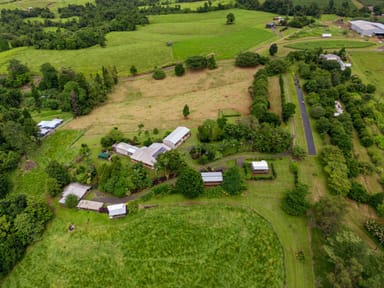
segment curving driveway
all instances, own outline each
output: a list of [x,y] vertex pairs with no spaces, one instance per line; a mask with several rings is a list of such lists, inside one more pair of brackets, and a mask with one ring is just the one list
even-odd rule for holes
[[304,100],[304,96],[298,79],[295,75],[294,78],[295,86],[299,104],[301,115],[301,116],[303,123],[306,141],[307,145],[308,155],[316,155],[316,150],[313,137],[309,119]]

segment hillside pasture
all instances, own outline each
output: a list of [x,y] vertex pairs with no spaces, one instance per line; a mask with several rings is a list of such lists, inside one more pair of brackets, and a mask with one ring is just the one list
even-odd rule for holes
[[285,47],[293,49],[303,50],[308,49],[322,48],[325,49],[331,49],[350,48],[348,49],[355,48],[365,48],[376,45],[374,43],[366,41],[340,40],[342,39],[338,40],[327,40],[311,41],[299,42],[285,45]]
[[[201,206],[194,205],[189,207],[177,207],[157,208],[139,212],[139,214],[110,222],[105,214],[59,209],[58,214],[51,224],[43,239],[32,247],[23,260],[3,283],[3,287],[166,287],[284,287],[284,259],[282,247],[270,224],[253,212],[228,206],[205,205]],[[66,231],[70,222],[75,226],[75,230],[71,232]]]
[[[153,16],[149,17],[150,25],[139,27],[137,31],[108,33],[106,37],[107,46],[103,48],[98,46],[77,50],[38,50],[31,47],[18,48],[0,53],[0,73],[5,73],[8,60],[15,58],[28,65],[34,73],[39,73],[39,67],[47,61],[56,67],[69,67],[87,74],[99,71],[102,65],[107,66],[116,65],[121,76],[128,75],[131,65],[135,65],[140,73],[144,71],[152,70],[155,66],[162,66],[184,60],[188,57],[195,55],[206,55],[213,52],[217,59],[226,59],[235,57],[238,53],[258,46],[259,45],[278,38],[274,33],[264,28],[265,24],[272,19],[273,14],[256,11],[234,9],[207,13],[180,14]],[[226,15],[230,12],[234,13],[236,17],[236,25],[225,25]],[[167,47],[166,42],[173,41],[173,46]]]
[[[149,75],[134,80],[128,79],[118,85],[105,104],[95,109],[88,115],[76,118],[65,126],[66,129],[86,129],[85,137],[100,137],[114,127],[118,127],[122,131],[126,133],[136,132],[138,124],[143,123],[146,130],[156,128],[160,130],[168,130],[179,125],[184,125],[191,128],[199,126],[207,118],[216,119],[220,110],[231,108],[243,114],[248,114],[251,101],[248,90],[257,69],[242,69],[234,67],[232,63],[221,63],[218,69],[198,72],[189,72],[183,77],[174,76],[173,70],[168,72],[168,77],[160,81],[155,80]],[[185,104],[189,105],[191,114],[185,120],[182,114],[182,110]]]
[[[293,4],[295,5],[308,6],[312,4],[312,3],[316,3],[319,7],[323,7],[324,8],[328,6],[329,5],[329,1],[319,0],[293,0]],[[341,7],[343,2],[345,2],[345,0],[334,0],[334,6],[337,7]],[[350,4],[351,8],[352,7],[354,6],[353,1],[349,0],[346,1]]]

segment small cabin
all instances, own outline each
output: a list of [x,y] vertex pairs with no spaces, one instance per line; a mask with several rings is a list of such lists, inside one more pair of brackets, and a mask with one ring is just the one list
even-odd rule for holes
[[125,203],[120,203],[122,204],[116,204],[107,206],[109,217],[111,219],[112,219],[125,216],[127,214],[126,205]]
[[269,169],[267,161],[263,160],[259,161],[252,161],[251,164],[251,169],[253,174],[265,174],[269,173]]
[[204,186],[217,186],[222,184],[223,182],[223,176],[222,172],[201,172],[201,176],[203,181]]

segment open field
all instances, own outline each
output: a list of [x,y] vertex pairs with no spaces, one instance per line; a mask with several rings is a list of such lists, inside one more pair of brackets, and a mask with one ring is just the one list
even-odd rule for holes
[[[49,62],[56,67],[69,67],[87,74],[100,71],[102,65],[107,66],[116,65],[121,76],[128,75],[131,65],[135,65],[140,72],[151,70],[156,66],[160,66],[186,60],[188,56],[199,55],[206,55],[210,53],[215,53],[217,59],[223,59],[232,58],[240,52],[250,49],[263,43],[279,38],[274,33],[264,28],[266,22],[271,20],[273,14],[255,11],[234,9],[207,13],[181,14],[154,16],[149,17],[151,24],[143,27],[138,27],[138,31],[126,32],[115,32],[107,34],[107,46],[103,48],[96,46],[84,49],[55,51],[56,50],[37,50],[31,47],[18,48],[0,53],[0,73],[5,73],[8,60],[15,58],[28,65],[34,73],[39,73],[39,67],[44,63]],[[236,16],[236,25],[225,25],[226,15],[232,11]],[[168,41],[174,42],[172,47],[165,46]]]
[[329,49],[350,48],[364,48],[376,45],[372,42],[364,41],[340,40],[320,40],[318,41],[308,41],[289,44],[285,45],[285,47],[302,50],[307,49],[321,48],[325,49]]
[[58,8],[67,6],[70,4],[83,5],[89,2],[90,3],[94,3],[94,0],[54,0],[50,1],[46,0],[27,0],[17,1],[1,0],[0,3],[0,10],[3,9],[21,9],[23,10],[28,8],[29,7],[39,7],[44,8],[46,7],[53,11],[51,12],[56,12]]
[[[280,243],[270,225],[256,214],[239,208],[209,205],[205,206],[159,208],[143,211],[137,215],[110,222],[105,215],[80,211],[61,210],[49,228],[43,240],[34,245],[23,261],[3,283],[3,287],[88,287],[249,287],[256,285],[262,287],[284,287],[284,276],[283,251]],[[66,230],[69,223],[75,224],[75,231],[71,233]]]
[[379,98],[377,99],[381,100],[384,95],[384,83],[382,80],[382,76],[384,73],[384,68],[382,64],[384,60],[384,52],[364,51],[349,51],[349,55],[353,66],[353,70],[361,77],[364,82],[373,84],[377,87],[376,94]]
[[[181,78],[171,75],[162,81],[153,80],[150,75],[132,81],[126,80],[118,85],[105,104],[95,109],[88,115],[75,119],[66,125],[66,129],[86,129],[85,137],[100,137],[115,126],[125,133],[136,132],[138,124],[143,123],[146,130],[156,128],[163,130],[168,130],[179,125],[185,125],[191,128],[199,126],[207,118],[216,119],[220,109],[232,108],[243,114],[248,114],[251,103],[251,99],[247,90],[257,69],[242,69],[234,67],[232,63],[221,63],[218,69],[198,72],[190,72]],[[185,104],[189,105],[191,113],[186,121],[183,117],[182,110]],[[168,73],[173,74],[173,71]]]

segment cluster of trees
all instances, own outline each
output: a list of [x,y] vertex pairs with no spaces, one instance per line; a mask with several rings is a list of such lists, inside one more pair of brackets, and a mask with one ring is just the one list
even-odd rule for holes
[[97,173],[98,177],[98,188],[102,191],[113,194],[118,197],[122,197],[141,190],[151,186],[152,182],[149,176],[148,170],[144,168],[142,164],[138,163],[131,165],[126,165],[121,162],[120,158],[116,157],[112,157],[111,164],[103,163],[98,169]]
[[[370,11],[365,7],[358,9],[352,4],[348,1],[343,1],[340,5],[336,5],[335,0],[329,0],[328,6],[324,7],[320,7],[317,3],[313,2],[308,5],[294,5],[293,0],[265,0],[262,5],[258,0],[237,0],[237,7],[245,9],[254,10],[260,10],[277,14],[289,16],[310,16],[318,18],[324,13],[327,14],[336,14],[340,16],[355,17],[359,16],[364,18],[364,16],[369,17]],[[382,7],[376,5],[374,9],[376,16],[382,14],[376,14],[381,12]]]
[[101,74],[92,75],[87,80],[83,73],[76,72],[70,68],[63,68],[59,71],[49,63],[46,63],[41,66],[40,70],[42,74],[42,78],[37,87],[32,86],[31,93],[34,100],[35,107],[38,109],[45,107],[55,109],[59,108],[63,111],[71,112],[76,116],[88,114],[94,107],[106,100],[107,93],[111,91],[114,85],[118,83],[118,77],[116,67],[102,67]]
[[198,127],[198,138],[204,144],[196,145],[190,151],[191,158],[198,160],[199,163],[204,164],[222,157],[240,152],[251,151],[256,151],[268,153],[279,153],[289,150],[291,143],[291,135],[286,131],[280,127],[276,127],[268,123],[261,123],[253,116],[248,116],[241,119],[237,124],[227,123],[225,118],[219,118],[215,121],[210,119],[204,121],[202,125]]
[[280,126],[281,122],[279,116],[269,111],[270,104],[268,99],[269,95],[268,88],[268,74],[266,69],[261,69],[255,74],[253,83],[250,91],[252,96],[253,102],[251,108],[251,114],[258,119],[260,123],[268,123],[276,127]]
[[[16,9],[12,10],[2,9],[0,17],[0,34],[10,43],[12,47],[29,46],[33,46],[38,49],[78,49],[92,46],[98,44],[103,47],[106,45],[105,40],[105,34],[112,31],[132,31],[136,29],[136,25],[143,25],[149,23],[148,18],[142,13],[139,10],[136,2],[129,2],[121,0],[110,1],[98,0],[94,4],[88,3],[84,5],[76,5],[72,4],[58,9],[59,14],[61,19],[77,16],[69,21],[55,21],[49,20],[55,17],[54,13],[47,8],[33,8],[26,11]],[[33,17],[40,17],[46,20],[42,22],[24,20]],[[44,27],[58,27],[57,31],[53,32],[48,31],[44,31]]]
[[[205,190],[202,178],[200,173],[193,169],[189,167],[185,167],[180,173],[175,185],[175,192],[179,193],[183,195],[188,198],[195,198],[203,194]],[[225,171],[223,175],[223,183],[219,187],[207,188],[205,189],[209,190],[224,190],[217,194],[225,195],[238,195],[242,193],[246,188],[243,177],[238,166],[234,166]]]
[[239,67],[255,67],[259,65],[264,65],[267,63],[268,59],[267,57],[261,56],[257,53],[249,51],[245,52],[243,52],[237,55],[236,59],[235,60],[235,65]]
[[296,110],[296,105],[290,102],[288,102],[286,101],[284,85],[284,80],[282,74],[280,74],[279,77],[280,94],[281,98],[281,106],[282,114],[281,116],[283,120],[285,123],[295,114]]
[[46,203],[40,200],[33,200],[29,199],[24,195],[19,195],[0,200],[0,276],[4,276],[11,271],[13,267],[23,256],[28,245],[39,239],[45,229],[46,225],[53,215],[50,209]]
[[321,254],[320,259],[325,262],[323,267],[327,267],[321,274],[317,275],[319,283],[332,287],[364,287],[377,288],[381,287],[384,282],[384,258],[382,254],[376,253],[368,248],[365,242],[351,231],[346,229],[342,224],[346,213],[346,209],[341,198],[333,197],[331,198],[323,198],[314,204],[309,213],[310,218],[310,222],[313,228],[321,233],[320,240],[323,248],[318,252]]
[[211,70],[217,68],[217,66],[214,54],[211,54],[205,57],[203,56],[192,56],[186,59],[185,62],[187,68],[191,70],[202,70],[207,68]]
[[374,219],[370,219],[366,221],[364,225],[365,229],[378,241],[380,245],[384,247],[384,226],[377,223]]

